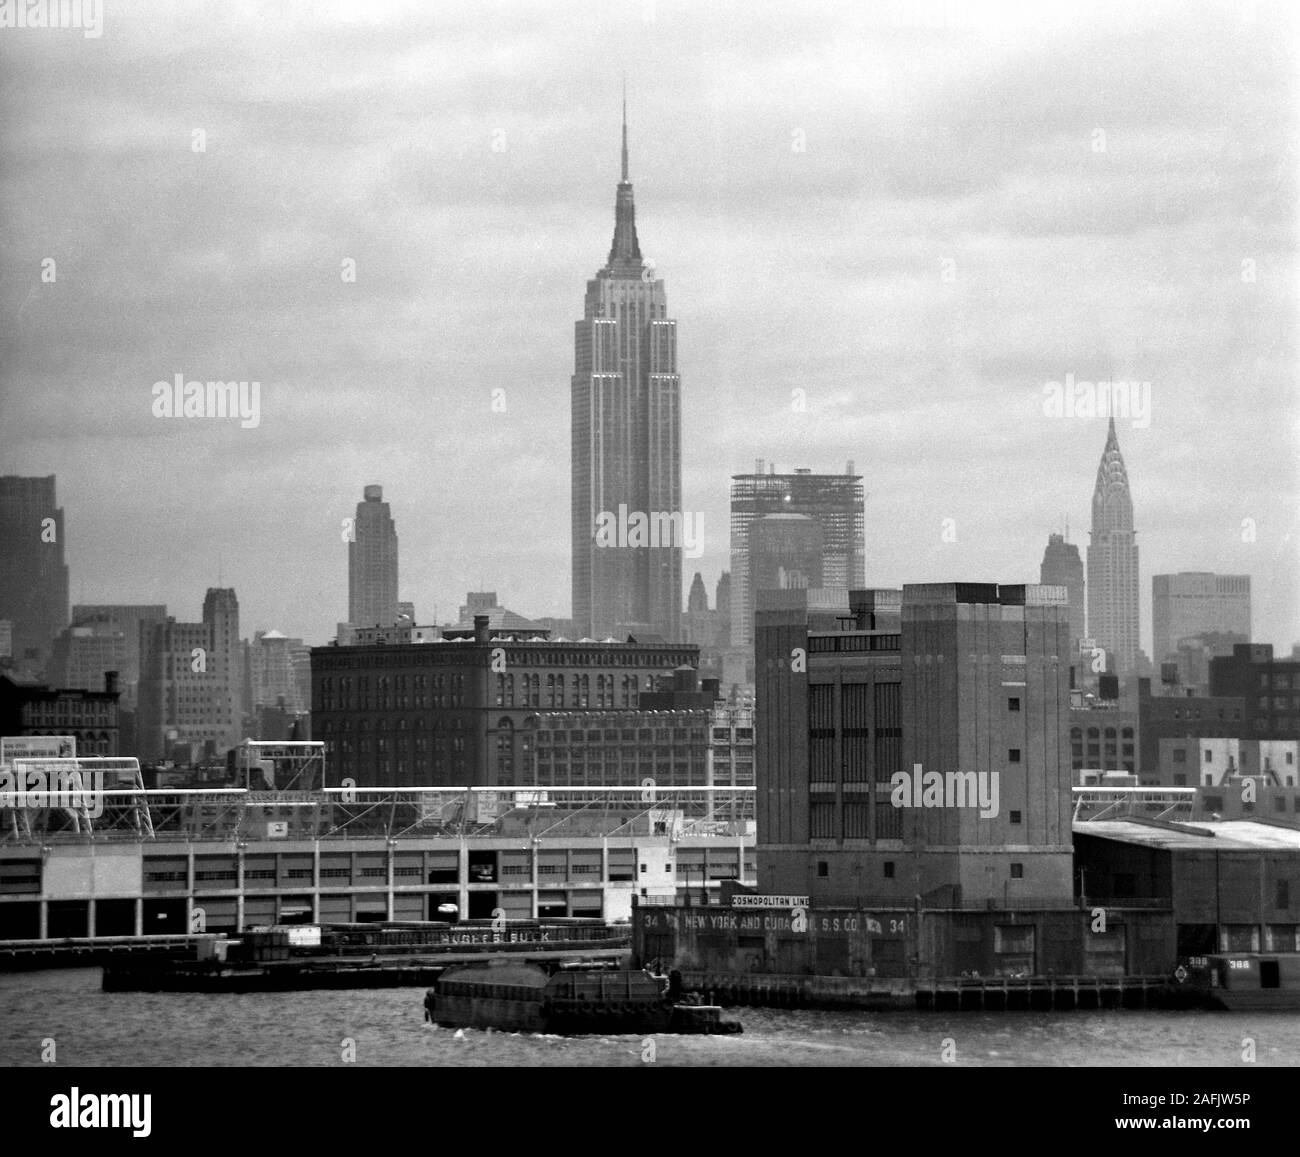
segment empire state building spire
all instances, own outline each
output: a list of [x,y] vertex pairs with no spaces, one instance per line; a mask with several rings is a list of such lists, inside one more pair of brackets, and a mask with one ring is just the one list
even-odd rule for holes
[[621,179],[617,188],[615,230],[606,268],[616,275],[638,275],[643,265],[635,224],[635,211],[632,185],[629,178],[629,165],[626,94],[624,89],[622,129]]
[[624,80],[622,115],[622,151],[621,158],[622,162],[621,177],[621,183],[629,183],[629,162],[628,153],[627,120],[626,81]]

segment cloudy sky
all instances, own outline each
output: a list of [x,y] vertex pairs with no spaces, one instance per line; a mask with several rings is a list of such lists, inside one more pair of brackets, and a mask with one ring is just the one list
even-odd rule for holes
[[[1150,647],[1150,574],[1198,568],[1253,576],[1256,638],[1286,649],[1300,637],[1300,407],[1296,355],[1296,29],[1284,6],[1187,4],[717,3],[668,2],[131,4],[106,0],[100,38],[65,29],[0,29],[0,473],[57,474],[75,602],[160,602],[190,620],[219,574],[238,591],[245,632],[272,627],[322,643],[347,612],[346,553],[340,530],[368,483],[382,483],[398,524],[402,591],[422,622],[453,616],[467,589],[492,589],[520,613],[568,615],[570,607],[568,394],[584,287],[609,250],[618,163],[620,76],[627,75],[639,234],[679,323],[685,506],[703,513],[706,552],[697,564],[710,588],[728,564],[728,478],[755,462],[865,472],[868,585],[940,580],[1035,581],[1048,533],[1063,526],[1083,546],[1106,419],[1045,414],[1048,381],[1149,381],[1150,414],[1117,423],[1134,495],[1142,565],[1144,647]],[[260,424],[152,416],[154,382],[184,378],[260,381]]]

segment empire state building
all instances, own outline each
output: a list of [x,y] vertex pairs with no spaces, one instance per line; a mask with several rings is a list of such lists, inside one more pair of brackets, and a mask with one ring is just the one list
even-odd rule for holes
[[[671,642],[679,639],[682,593],[680,384],[676,364],[676,322],[667,318],[664,285],[641,255],[636,229],[633,188],[629,179],[626,106],[624,101],[622,140],[622,176],[617,188],[614,235],[607,262],[587,284],[583,318],[575,323],[575,370],[571,382],[573,615],[578,636],[624,639],[630,634],[657,634]],[[649,536],[622,533],[639,519],[653,527]],[[622,528],[616,539],[596,531],[612,519]]]

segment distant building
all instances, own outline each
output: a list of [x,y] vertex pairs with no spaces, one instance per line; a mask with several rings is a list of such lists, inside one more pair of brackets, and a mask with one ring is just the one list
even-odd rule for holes
[[693,578],[687,601],[687,612],[695,614],[708,612],[709,608],[707,592],[701,574],[697,571]]
[[1210,660],[1210,690],[1212,695],[1241,697],[1246,734],[1259,738],[1300,738],[1300,658],[1274,659],[1272,644],[1237,644],[1229,657],[1217,657]]
[[299,638],[288,638],[277,630],[256,632],[249,646],[251,677],[251,701],[253,709],[279,707],[291,715],[310,712],[310,649]]
[[1134,528],[1133,504],[1126,469],[1118,444],[1114,421],[1111,417],[1106,445],[1099,465],[1092,503],[1092,524],[1087,556],[1087,631],[1105,653],[1107,671],[1126,677],[1136,674],[1139,664],[1139,554]]
[[814,904],[941,902],[948,906],[1069,901],[1072,890],[1066,591],[1059,587],[921,583],[895,591],[854,591],[840,615],[810,614],[796,590],[764,597],[757,614],[757,779],[759,891],[810,895]]
[[1163,786],[1221,787],[1250,778],[1275,787],[1296,787],[1300,767],[1297,763],[1300,740],[1262,740],[1246,738],[1212,736],[1199,738],[1185,737],[1160,739],[1156,781]]
[[803,515],[815,521],[822,535],[820,580],[809,579],[804,586],[837,590],[845,600],[849,589],[865,586],[865,554],[864,493],[862,476],[852,472],[852,462],[844,475],[814,474],[810,469],[799,468],[792,474],[775,474],[774,467],[765,473],[760,459],[753,475],[733,475],[731,497],[731,569],[730,573],[731,643],[733,647],[753,647],[755,598],[751,527],[769,515]]
[[137,707],[141,624],[164,621],[167,617],[165,605],[99,604],[95,605],[75,605],[72,610],[72,625],[55,640],[49,679],[53,686],[72,688],[100,686],[107,671],[118,671],[121,694],[121,710],[133,713]]
[[1160,681],[1162,693],[1184,695],[1201,695],[1209,693],[1210,665],[1212,659],[1230,657],[1235,646],[1249,642],[1248,633],[1205,632],[1201,634],[1180,639],[1175,649],[1160,665]]
[[65,559],[65,536],[64,511],[57,505],[55,476],[31,477],[8,475],[0,477],[0,619],[12,622],[11,654],[15,670],[44,677],[54,638],[68,625],[69,601],[69,571]]
[[398,539],[388,503],[383,500],[382,485],[366,485],[363,491],[363,500],[357,505],[351,538],[348,543],[349,605],[348,622],[354,626],[390,625],[398,619]]
[[54,689],[37,682],[0,675],[0,736],[70,735],[76,739],[76,753],[78,757],[119,755],[118,706],[119,692],[112,672],[105,677],[103,690],[79,689]]
[[1077,773],[1081,771],[1118,772],[1139,776],[1140,747],[1139,742],[1139,716],[1136,708],[1122,706],[1118,700],[1081,699],[1079,706],[1072,705],[1069,714],[1072,771],[1076,773],[1074,782],[1081,783]]
[[170,617],[162,622],[141,625],[140,675],[136,727],[137,756],[143,761],[172,760],[185,763],[217,757],[242,740],[244,654],[239,638],[238,605],[234,590],[210,588],[205,596],[202,623],[180,623]]
[[548,629],[541,623],[517,613],[499,604],[496,592],[467,592],[466,603],[459,608],[459,617],[455,628],[467,632],[472,632],[474,621],[479,615],[487,615],[489,628],[494,631],[543,632]]
[[1070,630],[1070,655],[1078,654],[1080,640],[1086,637],[1086,587],[1083,564],[1077,545],[1067,541],[1062,534],[1049,534],[1049,539],[1040,568],[1040,584],[1063,587],[1067,589]]
[[716,786],[753,787],[755,782],[755,731],[754,708],[752,700],[719,701],[711,708],[710,727],[710,748],[712,759],[710,782]]
[[1160,664],[1176,657],[1181,643],[1210,636],[1241,643],[1249,643],[1251,632],[1251,584],[1249,575],[1221,575],[1205,572],[1182,572],[1152,576],[1153,662]]
[[421,643],[316,647],[311,652],[313,689],[312,736],[325,742],[331,776],[352,778],[358,786],[486,786],[518,784],[534,765],[538,716],[544,711],[605,711],[637,708],[642,694],[655,691],[656,677],[698,663],[698,649],[687,645],[574,642],[551,641],[532,632],[490,627],[488,614],[479,613],[470,628]]
[[[1139,772],[1142,783],[1161,783],[1161,743],[1168,739],[1243,738],[1247,733],[1243,698],[1239,696],[1183,696],[1153,695],[1150,679],[1142,678],[1138,680],[1139,752]],[[1194,779],[1181,783],[1164,781],[1164,786],[1195,786]]]
[[725,643],[725,632],[730,625],[720,611],[709,607],[708,596],[701,573],[695,573],[689,593],[687,609],[683,617],[682,633],[684,642],[696,644],[701,648],[701,669],[708,668],[716,675],[721,663],[716,653],[718,648]]
[[700,708],[689,709],[564,712],[543,711],[537,715],[535,763],[530,773],[519,780],[541,786],[636,786],[652,780],[654,788],[707,785],[709,768],[708,713]]
[[[718,580],[715,590],[715,608],[729,624],[731,611],[731,571],[723,571]],[[1297,644],[1297,649],[1300,650],[1300,644]]]
[[809,514],[766,514],[749,525],[748,554],[750,591],[754,594],[769,590],[823,588],[823,566],[824,534],[821,524]]

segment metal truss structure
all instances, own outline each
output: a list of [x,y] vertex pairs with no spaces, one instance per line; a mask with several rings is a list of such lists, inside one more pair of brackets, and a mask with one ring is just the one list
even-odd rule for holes
[[239,842],[290,839],[323,840],[441,838],[524,838],[541,841],[575,837],[666,835],[672,838],[711,836],[734,838],[754,835],[754,787],[566,787],[559,789],[534,787],[378,789],[332,788],[316,791],[252,791],[242,788],[151,790],[138,786],[101,791],[101,814],[82,825],[13,824],[0,831],[0,842],[81,842],[93,840],[133,840]]

